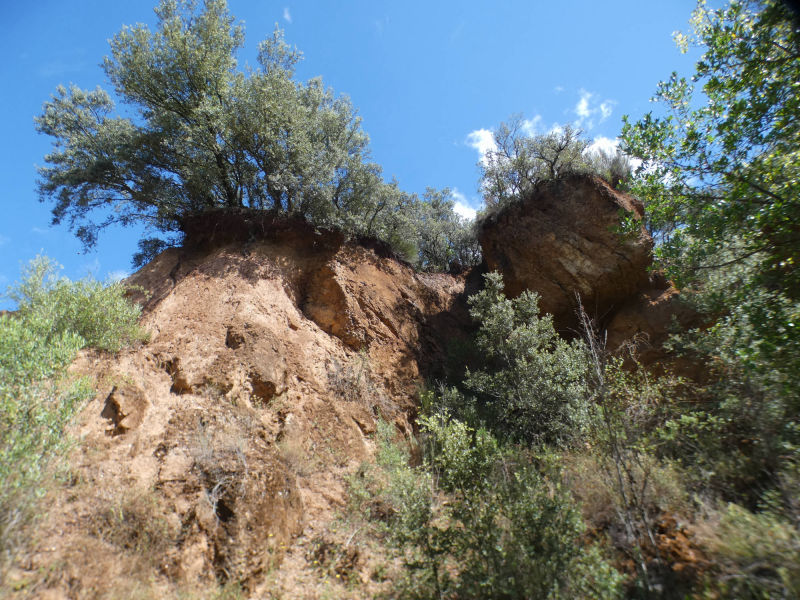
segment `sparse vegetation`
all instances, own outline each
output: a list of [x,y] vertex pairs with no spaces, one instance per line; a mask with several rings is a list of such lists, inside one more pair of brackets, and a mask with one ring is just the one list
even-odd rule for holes
[[36,512],[36,503],[43,493],[51,461],[69,447],[70,441],[65,434],[65,428],[77,407],[94,392],[88,380],[67,376],[66,369],[80,349],[88,346],[113,351],[144,336],[137,323],[139,310],[125,299],[123,286],[117,283],[106,286],[89,279],[73,282],[58,277],[56,264],[45,257],[36,257],[24,272],[21,282],[9,290],[8,295],[19,303],[16,313],[0,316],[0,552],[1,568],[18,543],[21,531]]

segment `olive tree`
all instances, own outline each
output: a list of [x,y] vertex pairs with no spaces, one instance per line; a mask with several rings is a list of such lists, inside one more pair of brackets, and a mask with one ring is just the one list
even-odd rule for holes
[[[143,223],[159,235],[180,232],[187,217],[214,210],[266,209],[361,235],[374,235],[391,241],[411,238],[408,219],[396,217],[412,203],[395,185],[383,182],[380,168],[369,159],[368,138],[349,99],[335,96],[318,77],[302,84],[294,79],[294,69],[302,54],[287,44],[280,29],[260,44],[256,68],[240,70],[236,57],[245,40],[243,29],[228,12],[225,0],[206,0],[200,12],[191,0],[162,0],[156,9],[157,25],[153,31],[145,25],[125,27],[111,40],[111,53],[102,63],[115,95],[126,107],[118,113],[111,93],[99,87],[93,90],[59,87],[36,120],[38,130],[53,137],[54,146],[40,171],[39,190],[41,199],[54,199],[53,222],[67,221],[87,247],[94,245],[99,231],[112,224]],[[139,242],[145,258],[165,246],[159,237]]]

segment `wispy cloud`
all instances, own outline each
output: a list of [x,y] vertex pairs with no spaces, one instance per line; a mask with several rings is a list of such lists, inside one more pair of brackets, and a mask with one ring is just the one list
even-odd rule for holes
[[40,66],[37,71],[39,76],[44,78],[57,77],[63,77],[72,73],[78,72],[82,70],[86,67],[86,63],[82,61],[78,61],[68,62],[61,59],[57,59],[55,60]]
[[9,243],[11,240],[10,238],[1,234],[0,235],[0,246],[3,246]]
[[472,208],[467,197],[456,188],[451,191],[451,196],[454,201],[454,210],[458,215],[467,220],[475,220],[477,213],[476,209]]
[[555,92],[553,93],[559,94],[565,91],[565,89],[564,87],[560,85],[556,85],[553,90]]
[[51,232],[47,229],[34,226],[34,227],[31,228],[31,232],[40,235],[45,235]]
[[290,24],[292,23],[292,16],[289,7],[284,7],[283,10],[283,19]]
[[573,111],[577,118],[575,122],[576,126],[589,130],[608,119],[611,115],[616,102],[610,99],[600,100],[597,94],[588,91],[584,89],[579,89],[579,99],[574,108]]
[[130,272],[125,270],[115,270],[108,273],[107,278],[112,281],[116,282],[121,281],[125,279],[130,276]]

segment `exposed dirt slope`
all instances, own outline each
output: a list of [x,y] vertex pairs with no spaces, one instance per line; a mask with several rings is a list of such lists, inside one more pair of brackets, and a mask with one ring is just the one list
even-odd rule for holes
[[[373,452],[372,436],[379,416],[396,425],[399,433],[410,430],[418,388],[430,365],[441,364],[446,349],[439,340],[457,339],[464,308],[456,306],[465,281],[451,276],[415,274],[410,267],[329,233],[303,227],[282,229],[262,242],[201,249],[166,251],[128,281],[148,291],[143,322],[151,341],[114,357],[84,355],[73,368],[97,378],[101,393],[82,410],[73,432],[84,441],[72,453],[68,483],[51,493],[52,512],[40,530],[35,553],[25,558],[12,575],[21,594],[44,598],[147,597],[172,596],[182,589],[198,595],[212,584],[237,581],[249,597],[318,597],[320,584],[305,580],[314,563],[308,549],[312,539],[328,530],[345,497],[345,476]],[[370,581],[368,558],[355,556],[351,569]]]

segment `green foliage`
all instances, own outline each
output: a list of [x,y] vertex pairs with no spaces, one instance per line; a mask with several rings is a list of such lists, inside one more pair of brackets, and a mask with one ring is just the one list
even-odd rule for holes
[[46,343],[50,336],[67,332],[81,337],[83,345],[113,352],[145,336],[137,324],[141,309],[125,300],[125,286],[120,282],[113,282],[105,285],[90,278],[73,282],[57,276],[58,265],[45,257],[36,257],[23,272],[22,282],[8,291],[8,296],[17,303],[17,317],[29,324]]
[[430,271],[445,271],[452,267],[468,267],[478,264],[481,259],[481,252],[472,223],[466,221],[454,211],[454,203],[449,190],[437,190],[429,188],[425,196],[425,201],[418,203],[416,221],[418,225],[419,249],[419,260],[421,268]]
[[[161,248],[174,242],[187,217],[221,208],[233,211],[243,208],[273,211],[357,235],[373,236],[393,244],[415,261],[418,218],[457,219],[450,203],[416,214],[420,200],[382,181],[380,168],[369,160],[368,139],[349,99],[335,96],[318,78],[301,83],[294,80],[294,69],[302,54],[285,43],[280,29],[259,45],[257,68],[238,70],[236,55],[244,43],[244,27],[235,24],[224,0],[205,0],[201,12],[191,0],[162,0],[155,10],[159,22],[153,31],[141,24],[124,28],[111,40],[111,54],[103,62],[104,71],[133,118],[115,116],[113,100],[107,91],[59,87],[36,121],[38,130],[54,138],[54,147],[40,171],[39,197],[55,199],[54,222],[67,220],[88,247],[95,243],[99,231],[110,225],[140,223],[168,238],[150,237],[142,241],[135,262],[140,265]],[[423,251],[431,244],[429,239],[417,244]],[[432,264],[429,256],[422,256],[423,265]],[[93,221],[99,212],[104,220]]]
[[615,187],[629,180],[633,170],[630,157],[618,149],[612,152],[588,148],[591,144],[580,131],[569,125],[545,134],[533,133],[528,123],[520,115],[516,115],[507,123],[502,123],[493,133],[494,148],[487,152],[479,164],[481,171],[481,185],[487,209],[492,210],[501,207],[509,202],[523,198],[540,182],[574,174],[594,174],[603,178]]
[[425,464],[415,468],[408,465],[408,456],[383,436],[378,461],[385,476],[384,483],[377,491],[383,502],[390,506],[388,525],[389,536],[398,549],[408,576],[397,594],[402,597],[433,598],[610,598],[618,596],[621,580],[620,575],[602,559],[598,549],[581,541],[583,525],[567,494],[539,473],[530,456],[519,450],[503,449],[487,430],[474,430],[443,412],[420,420],[425,441]]
[[660,451],[682,464],[694,488],[754,507],[764,491],[774,486],[783,467],[797,457],[800,407],[800,273],[797,269],[800,213],[800,160],[797,83],[800,78],[800,40],[795,20],[787,4],[776,0],[736,0],[713,10],[700,1],[691,19],[693,33],[676,37],[682,51],[694,44],[703,50],[690,80],[675,73],[659,86],[656,98],[666,106],[668,116],[647,115],[636,123],[626,122],[623,132],[623,149],[644,161],[631,187],[644,202],[650,226],[661,238],[656,250],[661,264],[708,319],[708,327],[673,337],[671,348],[704,365],[709,378],[693,390],[693,404],[672,407],[673,415],[659,431]]
[[706,549],[714,559],[717,570],[709,583],[712,593],[711,597],[724,597],[742,599],[795,598],[800,595],[800,532],[793,523],[769,511],[753,513],[735,504],[729,504],[721,514],[712,531],[706,531],[704,537]]
[[593,173],[603,178],[616,189],[624,185],[627,185],[633,176],[634,168],[632,159],[620,149],[616,148],[615,150],[611,151],[600,149],[592,149],[584,154],[589,164],[588,172]]
[[502,123],[493,133],[496,148],[488,152],[479,166],[482,170],[481,185],[487,207],[501,206],[512,200],[524,197],[539,181],[556,178],[572,173],[585,171],[589,166],[584,153],[588,144],[579,131],[568,125],[562,130],[540,135],[530,133],[523,118],[517,114],[507,123]]
[[46,258],[37,257],[24,272],[22,281],[8,292],[19,304],[19,311],[0,317],[0,552],[6,555],[12,550],[22,527],[32,514],[33,503],[39,494],[49,460],[64,450],[68,443],[63,430],[80,403],[93,392],[85,380],[76,380],[65,375],[66,368],[81,348],[91,345],[111,351],[142,337],[136,322],[140,311],[125,300],[120,284],[104,287],[88,279],[73,283],[56,277],[56,265]]
[[[796,117],[800,109],[800,96],[794,91],[800,78],[800,36],[788,5],[777,0],[743,0],[715,10],[700,2],[692,17],[693,34],[677,36],[683,50],[691,43],[704,48],[691,80],[673,73],[669,80],[660,84],[656,97],[669,111],[669,116],[659,118],[650,113],[634,125],[626,121],[622,136],[625,152],[644,160],[632,188],[645,203],[650,224],[663,238],[657,250],[662,263],[681,286],[696,284],[708,291],[718,290],[717,314],[740,307],[728,320],[731,327],[758,327],[759,343],[746,338],[738,348],[763,362],[789,377],[800,372],[800,336],[797,318],[800,313],[800,274],[798,263],[800,208],[800,125]],[[712,278],[724,279],[723,288],[712,285]]]
[[477,348],[486,359],[486,367],[467,372],[463,385],[485,403],[488,418],[496,430],[511,439],[528,443],[568,444],[581,437],[589,421],[589,415],[586,349],[580,341],[566,342],[555,332],[551,315],[539,316],[538,296],[528,290],[513,300],[504,297],[502,278],[497,272],[485,275],[485,289],[469,298],[471,316],[479,325],[476,341]]

